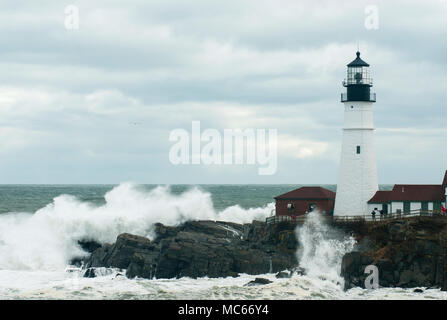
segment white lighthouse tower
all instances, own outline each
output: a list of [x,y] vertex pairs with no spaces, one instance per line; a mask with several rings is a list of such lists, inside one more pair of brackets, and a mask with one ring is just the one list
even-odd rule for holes
[[343,137],[339,175],[336,193],[334,212],[334,216],[359,215],[364,215],[369,214],[367,202],[371,199],[378,189],[376,161],[374,142],[373,104],[376,100],[375,93],[371,93],[372,82],[369,71],[369,65],[360,58],[360,52],[356,52],[357,58],[347,65],[347,78],[343,82],[343,86],[347,88],[346,93],[342,93],[341,100],[344,104],[344,120]]

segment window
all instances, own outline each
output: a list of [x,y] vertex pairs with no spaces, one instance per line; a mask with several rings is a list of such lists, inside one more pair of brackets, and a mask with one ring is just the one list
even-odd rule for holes
[[352,66],[347,68],[347,84],[367,84],[371,83],[370,79],[369,68],[365,66],[364,67],[360,66]]
[[359,154],[360,154],[360,146],[357,146],[356,149],[356,153]]

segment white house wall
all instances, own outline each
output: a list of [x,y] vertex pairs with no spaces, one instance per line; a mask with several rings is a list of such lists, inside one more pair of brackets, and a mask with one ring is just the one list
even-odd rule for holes
[[403,213],[403,202],[392,202],[391,205],[392,212],[394,213],[398,210],[400,209]]

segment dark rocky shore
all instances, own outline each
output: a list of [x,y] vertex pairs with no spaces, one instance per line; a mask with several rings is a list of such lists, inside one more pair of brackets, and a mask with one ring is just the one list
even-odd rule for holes
[[341,274],[345,280],[345,290],[356,286],[365,287],[364,281],[368,275],[364,273],[367,265],[375,265],[379,272],[379,286],[384,287],[393,287],[412,288],[416,287],[437,288],[447,291],[447,259],[446,255],[447,245],[447,217],[439,217],[416,217],[372,223],[359,223],[349,227],[354,234],[358,242],[357,248],[343,257],[341,269]]
[[[240,273],[256,275],[279,271],[278,278],[291,275],[280,271],[297,268],[298,264],[296,257],[297,243],[295,232],[296,224],[288,222],[273,224],[258,222],[243,225],[225,222],[203,221],[191,221],[176,227],[170,227],[159,224],[155,225],[156,238],[152,241],[147,238],[124,233],[118,236],[115,243],[102,245],[86,241],[81,243],[85,250],[92,253],[81,261],[86,269],[85,276],[95,276],[94,267],[110,267],[126,269],[126,277],[158,278],[201,277],[219,277],[236,276]],[[354,236],[358,242],[354,251],[345,255],[342,260],[341,275],[345,280],[345,289],[356,287],[365,287],[366,274],[364,269],[369,265],[375,265],[379,271],[379,286],[384,287],[401,287],[405,288],[422,287],[433,287],[447,290],[447,217],[414,217],[405,219],[374,222],[342,222],[328,221],[332,227]]]
[[296,256],[297,243],[294,231],[296,225],[287,222],[271,225],[261,222],[255,222],[245,225],[224,222],[204,221],[190,221],[176,227],[170,227],[159,224],[155,225],[156,238],[152,241],[147,238],[125,233],[118,236],[115,244],[105,244],[101,246],[91,242],[85,241],[80,244],[92,254],[83,260],[86,271],[85,276],[94,276],[94,267],[110,267],[126,269],[126,276],[130,278],[139,277],[150,279],[154,278],[205,277],[217,277],[236,276],[240,273],[254,274],[262,274],[290,269],[297,265]]

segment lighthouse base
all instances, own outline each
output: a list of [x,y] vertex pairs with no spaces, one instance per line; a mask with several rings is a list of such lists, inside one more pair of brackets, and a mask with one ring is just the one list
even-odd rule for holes
[[373,134],[374,129],[343,129],[343,139],[341,159],[338,183],[336,193],[334,212],[334,216],[358,216],[370,214],[367,202],[371,199],[378,189],[376,161],[374,145],[374,138]]

